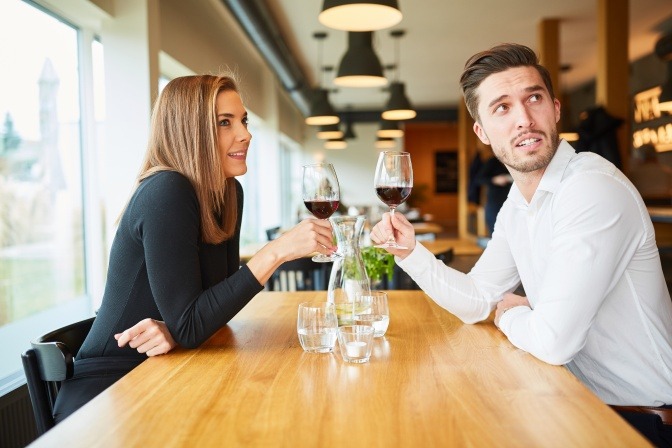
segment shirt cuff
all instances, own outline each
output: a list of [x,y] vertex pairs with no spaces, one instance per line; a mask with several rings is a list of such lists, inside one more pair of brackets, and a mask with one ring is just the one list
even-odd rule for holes
[[500,316],[499,323],[499,327],[502,332],[507,336],[511,330],[515,317],[524,314],[532,309],[523,305],[518,305],[510,308],[504,313]]
[[422,273],[427,270],[427,260],[433,260],[437,258],[426,248],[421,243],[417,242],[413,251],[404,259],[394,256],[396,264],[412,277],[416,274]]

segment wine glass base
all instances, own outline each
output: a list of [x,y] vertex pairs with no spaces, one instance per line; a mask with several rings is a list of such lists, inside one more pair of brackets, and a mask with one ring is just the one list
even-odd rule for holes
[[408,247],[399,245],[395,242],[388,242],[390,241],[377,245],[374,245],[374,247],[379,248],[385,248],[404,249],[408,249]]
[[320,263],[324,263],[333,262],[340,258],[341,258],[341,256],[335,253],[333,255],[327,256],[323,254],[319,254],[312,257],[311,260],[314,262]]

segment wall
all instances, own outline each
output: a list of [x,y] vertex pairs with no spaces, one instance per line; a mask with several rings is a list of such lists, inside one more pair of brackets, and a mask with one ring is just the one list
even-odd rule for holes
[[411,123],[406,124],[405,147],[411,154],[414,170],[414,187],[425,184],[429,187],[426,189],[427,199],[420,207],[423,214],[430,214],[434,216],[433,221],[439,223],[448,231],[455,231],[457,227],[457,193],[435,193],[435,153],[441,151],[453,151],[457,153],[458,143],[457,124],[448,122],[424,123]]
[[[402,125],[406,133],[403,139],[397,139],[397,146],[391,150],[404,150],[411,153],[414,172],[414,186],[427,185],[425,192],[427,199],[420,206],[422,214],[434,214],[433,220],[443,226],[447,231],[455,232],[457,227],[457,193],[447,193],[435,194],[435,152],[447,150],[457,152],[457,124],[445,122],[415,123],[409,122]],[[374,206],[385,212],[385,207],[375,194],[373,187],[373,178],[379,150],[374,145],[378,123],[355,123],[357,139],[348,142],[348,148],[343,150],[327,150],[323,148],[323,141],[316,138],[316,129],[309,128],[304,146],[305,154],[304,164],[324,160],[333,164],[339,177],[342,203],[348,206]]]
[[[307,130],[304,148],[305,163],[313,163],[323,160],[333,164],[338,175],[341,192],[341,202],[347,206],[373,206],[385,209],[384,204],[376,197],[373,185],[374,175],[379,150],[374,147],[375,133],[378,128],[378,123],[355,123],[353,129],[358,138],[348,141],[348,148],[341,150],[330,150],[324,149],[324,141],[316,138],[317,127],[311,127]],[[401,148],[402,142],[397,142],[397,149]]]

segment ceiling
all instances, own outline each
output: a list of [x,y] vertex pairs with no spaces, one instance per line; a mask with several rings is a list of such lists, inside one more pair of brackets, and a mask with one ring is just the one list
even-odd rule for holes
[[[502,42],[517,42],[536,49],[538,23],[543,19],[560,18],[560,63],[572,67],[560,75],[561,90],[566,91],[593,79],[597,70],[597,0],[572,0],[552,1],[526,0],[398,0],[404,19],[392,28],[374,32],[374,47],[383,65],[394,64],[395,44],[389,32],[394,29],[403,29],[407,33],[399,40],[399,80],[406,83],[407,94],[416,109],[440,109],[456,107],[460,99],[458,79],[465,62],[472,54]],[[307,79],[314,85],[318,83],[318,42],[312,37],[315,31],[327,31],[328,37],[322,42],[322,64],[337,67],[347,47],[347,32],[325,28],[317,19],[322,5],[322,0],[265,0],[266,4],[279,29],[281,36]],[[672,0],[630,0],[630,32],[629,59],[633,61],[652,52],[656,42],[664,32],[672,32]],[[340,87],[329,97],[337,110],[380,110],[386,102],[388,94],[380,88],[357,89]],[[320,75],[322,85],[331,88],[335,72]],[[388,77],[395,76],[394,72],[387,72]]]

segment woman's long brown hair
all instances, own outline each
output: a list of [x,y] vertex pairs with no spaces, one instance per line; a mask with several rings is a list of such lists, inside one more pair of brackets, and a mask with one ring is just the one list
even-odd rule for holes
[[144,161],[137,179],[137,185],[150,176],[160,171],[177,171],[190,180],[196,192],[200,207],[201,223],[201,238],[205,243],[217,244],[230,238],[234,234],[237,217],[237,197],[234,178],[226,179],[223,172],[221,156],[217,146],[216,101],[218,93],[225,91],[238,91],[235,81],[229,76],[198,75],[175,78],[166,85],[155,104],[151,121],[151,128],[148,146]]

